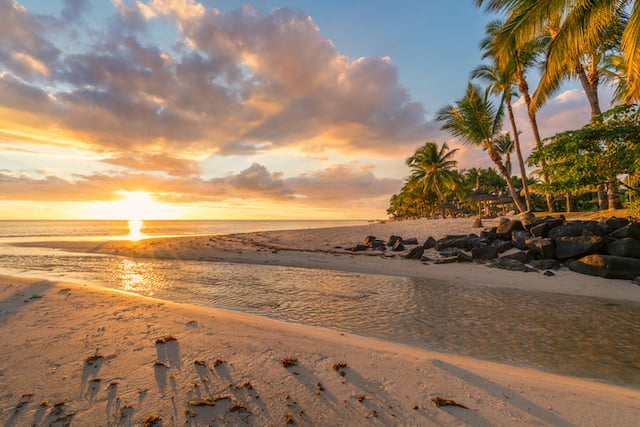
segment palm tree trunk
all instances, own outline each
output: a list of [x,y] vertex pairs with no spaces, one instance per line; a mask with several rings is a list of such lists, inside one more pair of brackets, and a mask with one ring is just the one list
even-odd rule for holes
[[[536,145],[539,150],[542,146],[542,141],[540,136],[535,113],[531,108],[531,99],[528,88],[528,84],[525,79],[523,70],[518,72],[518,88],[524,97],[528,115]],[[541,160],[541,167],[543,171],[543,179],[546,184],[550,181],[548,172],[546,170],[546,160]],[[554,211],[554,205],[550,194],[545,194],[547,206],[549,211]]]
[[608,205],[609,209],[619,209],[622,207],[621,204],[619,193],[618,185],[616,181],[612,180],[607,184],[608,190]]
[[605,187],[605,183],[602,183],[597,186],[598,210],[603,210],[607,209],[608,205],[608,201],[606,188]]
[[599,103],[598,88],[598,82],[599,80],[597,76],[593,76],[590,79],[587,75],[583,65],[581,63],[577,68],[577,72],[579,79],[589,103],[591,108],[591,116],[594,117],[601,114],[601,111]]
[[567,213],[571,212],[571,195],[570,193],[566,193],[565,195],[566,211]]
[[527,210],[531,211],[533,207],[533,203],[531,197],[528,186],[528,183],[525,166],[520,146],[519,135],[516,124],[512,106],[510,101],[508,100],[506,101],[509,118],[513,132],[514,138],[514,143],[521,176],[527,209]]
[[490,158],[496,165],[498,169],[505,179],[507,183],[510,193],[520,213],[525,212],[526,208],[523,204],[518,195],[510,175],[508,173],[502,161],[500,156],[491,145],[492,144],[487,144],[487,151]]

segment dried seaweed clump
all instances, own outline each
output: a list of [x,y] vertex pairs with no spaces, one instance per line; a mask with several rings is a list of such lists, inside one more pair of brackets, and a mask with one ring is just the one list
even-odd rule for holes
[[279,363],[284,367],[287,368],[294,366],[296,366],[298,363],[298,359],[294,357],[288,357],[281,359]]
[[163,344],[172,341],[177,341],[177,339],[176,337],[172,335],[169,335],[162,338],[159,338],[155,340],[155,344]]
[[154,414],[149,414],[151,415],[147,415],[143,420],[143,424],[142,422],[143,427],[155,427],[161,424],[162,418],[161,416]]

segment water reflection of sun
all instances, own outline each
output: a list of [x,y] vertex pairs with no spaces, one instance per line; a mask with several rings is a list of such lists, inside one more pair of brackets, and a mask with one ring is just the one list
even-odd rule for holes
[[129,235],[126,237],[130,240],[135,241],[142,239],[142,231],[143,221],[138,219],[131,219],[128,221]]

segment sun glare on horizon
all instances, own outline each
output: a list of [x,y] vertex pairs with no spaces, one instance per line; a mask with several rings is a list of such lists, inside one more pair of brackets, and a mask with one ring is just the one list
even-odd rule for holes
[[113,202],[94,202],[87,213],[88,219],[122,220],[132,221],[136,221],[140,224],[144,220],[180,219],[180,210],[178,207],[156,201],[151,193],[144,191],[131,191],[119,190],[115,193],[122,197],[118,200]]

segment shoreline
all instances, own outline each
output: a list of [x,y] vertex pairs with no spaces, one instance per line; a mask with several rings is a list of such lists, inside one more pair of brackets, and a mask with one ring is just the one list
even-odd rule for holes
[[609,279],[576,273],[564,267],[555,272],[553,277],[544,276],[541,272],[517,272],[491,268],[478,263],[431,264],[425,265],[416,260],[408,260],[401,257],[408,251],[396,253],[388,251],[384,254],[364,252],[349,252],[343,248],[359,244],[368,235],[386,238],[392,235],[399,235],[405,238],[416,237],[421,243],[428,237],[439,238],[447,234],[467,234],[479,231],[468,217],[459,219],[396,221],[364,225],[314,229],[270,231],[210,236],[197,236],[146,238],[136,241],[126,240],[46,242],[33,242],[18,244],[23,247],[47,247],[73,252],[87,252],[141,258],[223,262],[246,264],[275,265],[428,279],[482,286],[501,287],[636,302],[640,302],[640,287],[629,280]]
[[[398,424],[407,425],[528,425],[534,423],[557,425],[632,425],[640,416],[640,390],[415,348],[317,327],[292,324],[234,312],[192,306],[83,285],[0,276],[0,318],[2,322],[0,349],[4,355],[0,368],[0,420],[18,425],[71,421],[71,425],[117,424],[136,425],[149,414],[161,415],[164,425],[200,425],[216,421],[233,425],[256,424],[283,425],[289,415],[299,425],[324,424],[343,425]],[[470,408],[436,407],[430,399],[437,397],[451,399]],[[286,369],[278,362],[285,357],[298,357],[298,365]],[[193,405],[208,398],[217,399],[215,406]],[[87,364],[88,356],[102,354],[95,366]],[[176,339],[157,344],[156,339],[172,336]],[[344,362],[349,366],[333,370],[333,364]],[[216,359],[226,360],[214,368]]]

